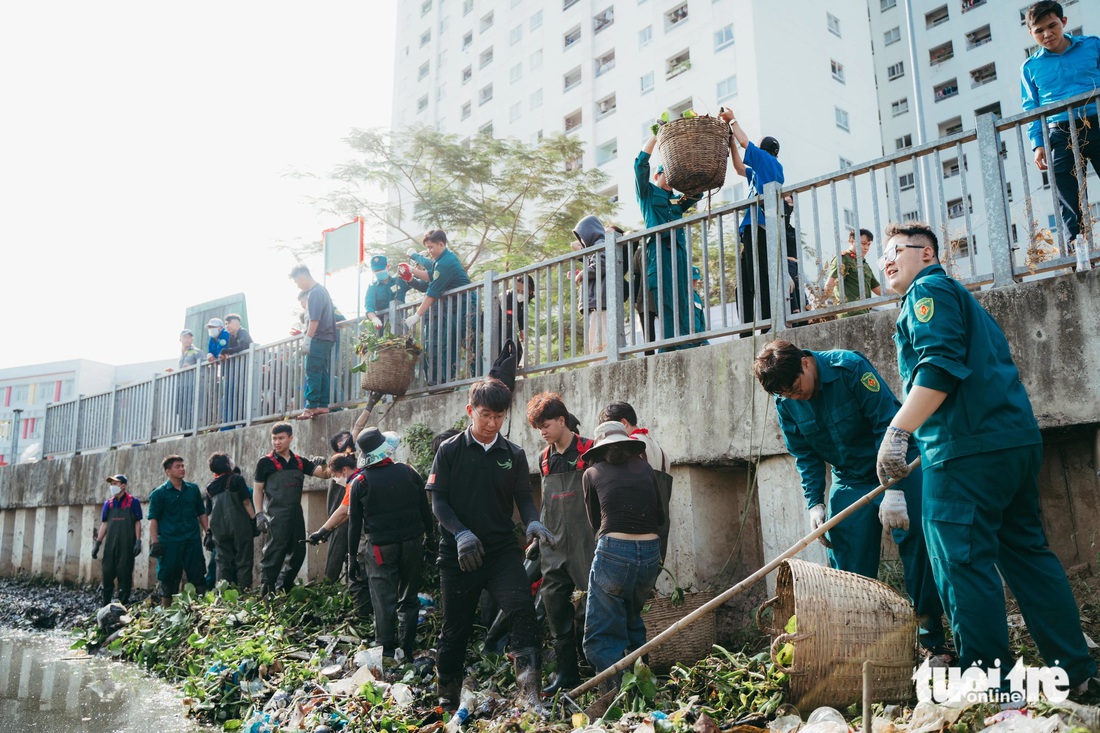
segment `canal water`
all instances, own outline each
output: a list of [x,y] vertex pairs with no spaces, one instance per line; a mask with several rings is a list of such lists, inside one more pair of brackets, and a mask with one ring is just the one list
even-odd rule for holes
[[69,650],[69,641],[65,636],[0,629],[0,733],[188,733],[213,730],[186,719],[179,693],[163,681],[144,673],[135,666],[98,657],[87,658]]

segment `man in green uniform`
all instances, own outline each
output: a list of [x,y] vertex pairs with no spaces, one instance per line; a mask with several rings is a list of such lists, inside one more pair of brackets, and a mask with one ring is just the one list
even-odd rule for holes
[[409,287],[409,283],[402,279],[391,275],[387,268],[388,264],[387,258],[381,254],[371,257],[370,266],[375,279],[368,287],[364,302],[364,307],[367,319],[371,322],[380,333],[389,319],[389,311],[390,303],[395,301],[400,304],[404,304]]
[[[869,297],[870,294],[881,295],[881,287],[867,258],[874,236],[868,229],[860,229],[860,238],[861,256],[857,256],[854,231],[849,234],[849,249],[842,254],[839,259],[833,258],[830,262],[827,272],[827,280],[823,289],[826,295],[833,298],[835,304],[847,303]],[[845,318],[870,312],[870,309],[860,309],[839,314],[837,318]],[[860,287],[860,265],[862,261],[863,293]],[[843,300],[841,296],[841,288],[838,284],[838,276],[843,280]]]
[[101,524],[93,547],[92,558],[97,558],[103,544],[106,543],[102,564],[102,600],[104,605],[111,603],[115,582],[117,578],[119,602],[128,606],[131,591],[134,559],[141,551],[141,527],[142,511],[139,501],[128,492],[128,478],[121,473],[105,479],[110,486],[111,498],[104,503],[101,514]]
[[[900,404],[870,362],[859,352],[840,350],[818,352],[803,350],[786,341],[778,340],[766,344],[754,362],[754,373],[763,388],[773,396],[786,447],[797,462],[813,530],[825,522],[826,463],[831,466],[833,475],[828,512],[830,518],[850,506],[879,484],[874,467],[878,445]],[[828,556],[831,567],[877,579],[883,526],[890,529],[903,563],[905,583],[920,622],[919,641],[928,654],[944,662],[943,610],[932,574],[921,524],[921,476],[920,469],[830,531]],[[906,458],[914,460],[919,451],[913,446]],[[898,509],[904,510],[904,519],[898,515]]]
[[[891,422],[878,452],[877,468],[880,479],[906,476],[910,434],[915,434],[922,458],[924,478],[923,523],[935,580],[950,620],[962,668],[976,664],[990,670],[999,659],[1002,672],[1014,666],[1003,605],[1002,577],[1012,591],[1045,663],[1063,668],[1072,686],[1085,685],[1098,669],[1087,650],[1074,597],[1061,564],[1048,547],[1040,515],[1038,477],[1042,459],[1041,434],[1004,335],[996,322],[961,284],[947,276],[938,259],[938,239],[927,224],[914,222],[887,227],[887,244],[878,264],[893,291],[904,294],[895,334],[900,374],[907,393],[904,403]],[[991,614],[991,603],[1001,607]]]
[[289,422],[278,422],[271,429],[272,453],[259,459],[254,476],[254,505],[261,508],[256,515],[257,528],[267,535],[262,551],[260,566],[261,594],[291,587],[304,562],[306,553],[306,537],[304,516],[301,501],[305,477],[330,478],[323,460],[315,460],[296,455],[290,450],[293,439],[293,429]]
[[549,623],[556,661],[556,675],[543,691],[545,696],[552,696],[562,689],[568,691],[580,683],[575,620],[583,627],[584,610],[574,607],[573,591],[587,592],[589,574],[595,550],[596,539],[588,520],[581,483],[585,465],[583,457],[593,442],[570,430],[571,416],[560,396],[552,392],[543,392],[534,396],[527,405],[527,419],[530,426],[538,430],[547,445],[540,454],[539,467],[542,478],[542,497],[541,520],[557,540],[556,545],[539,546],[541,569],[543,580],[539,593]]
[[186,474],[184,459],[178,455],[168,455],[161,463],[168,479],[149,495],[149,513],[150,556],[158,559],[156,576],[160,584],[161,604],[166,607],[170,604],[172,595],[177,593],[184,573],[199,593],[205,592],[206,567],[202,546],[202,533],[208,529],[208,519],[199,487],[194,483],[183,481]]
[[[450,295],[431,311],[434,315],[431,326],[425,340],[428,384],[437,384],[455,379],[459,350],[466,342],[468,335],[467,314],[476,312],[476,303],[470,290],[460,294]],[[429,309],[449,291],[472,283],[458,258],[448,247],[446,233],[440,229],[432,229],[424,235],[423,242],[434,262],[434,269],[430,274],[425,270],[412,267],[411,274],[422,280],[430,279],[424,298],[414,313],[405,319],[405,326],[410,329],[418,323]]]
[[[676,228],[674,236],[669,230],[649,238],[645,247],[646,296],[656,307],[662,323],[663,338],[667,339],[691,334],[692,308],[689,297],[690,257],[683,228]],[[635,161],[636,195],[647,229],[678,220],[700,200],[700,196],[676,195],[667,181],[663,166],[659,166],[650,184],[650,158],[657,140],[655,135],[644,146]],[[660,349],[663,352],[700,345],[698,343]]]

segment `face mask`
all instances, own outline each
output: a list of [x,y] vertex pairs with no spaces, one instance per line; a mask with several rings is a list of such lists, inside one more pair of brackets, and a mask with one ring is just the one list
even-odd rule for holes
[[208,329],[208,333],[211,338],[215,338],[219,336],[220,332],[220,329],[211,328]]
[[375,276],[377,281],[382,282],[389,279],[390,275],[388,270],[381,271],[376,271]]
[[339,477],[334,477],[334,481],[340,486],[346,486],[347,482],[346,477],[338,476]]
[[121,491],[121,485],[110,485],[109,487],[110,495],[114,496],[118,495]]

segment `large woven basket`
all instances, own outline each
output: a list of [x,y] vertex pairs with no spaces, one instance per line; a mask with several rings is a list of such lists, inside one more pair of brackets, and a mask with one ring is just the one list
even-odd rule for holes
[[367,361],[365,370],[361,375],[360,383],[363,391],[373,391],[396,396],[401,396],[405,394],[413,379],[416,363],[423,350],[410,341],[403,346],[397,345],[379,350],[373,359]]
[[670,121],[661,127],[658,136],[658,143],[668,184],[673,188],[686,194],[692,195],[723,187],[729,153],[729,142],[731,133],[727,124],[718,118],[703,116]]
[[[775,597],[763,604],[756,616],[761,630],[774,635],[771,648],[773,662],[783,643],[793,643],[794,659],[790,668],[775,664],[790,675],[790,695],[794,704],[805,711],[824,705],[843,709],[861,699],[863,661],[873,662],[872,694],[875,701],[897,702],[911,699],[913,694],[912,674],[916,665],[916,618],[908,600],[883,583],[858,575],[791,558],[778,567]],[[784,628],[791,616],[796,616],[797,632],[792,634],[785,633]],[[764,621],[761,613],[768,607],[772,608],[771,624]]]
[[[676,662],[689,665],[709,655],[716,640],[716,624],[714,614],[709,614],[686,628],[678,634],[649,653],[649,666],[658,672],[668,671]],[[655,596],[649,604],[649,610],[642,615],[646,630],[647,640],[651,640],[673,624],[714,598],[714,594],[706,592],[694,592],[684,594],[684,603],[673,606],[669,597]]]

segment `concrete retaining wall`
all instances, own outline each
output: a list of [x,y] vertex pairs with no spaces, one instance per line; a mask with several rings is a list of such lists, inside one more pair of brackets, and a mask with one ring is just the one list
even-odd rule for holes
[[[504,430],[525,448],[533,467],[540,444],[538,433],[523,423],[523,405],[539,390],[559,391],[590,435],[602,406],[619,398],[631,402],[674,461],[675,482],[668,567],[680,585],[722,589],[756,569],[800,538],[809,528],[794,462],[784,451],[771,402],[752,378],[751,361],[767,337],[759,337],[613,364],[564,371],[519,381],[515,409]],[[1094,307],[1100,300],[1100,272],[1092,271],[981,294],[980,298],[1005,330],[1047,440],[1042,480],[1044,518],[1053,548],[1066,566],[1096,562],[1100,520],[1100,481],[1097,477],[1100,412],[1100,321]],[[226,450],[251,475],[258,457],[269,452],[269,426],[260,426],[126,449],[0,469],[0,576],[27,572],[86,582],[98,579],[99,563],[90,561],[91,537],[106,490],[104,477],[121,472],[129,476],[134,493],[142,500],[165,479],[159,463],[166,454],[177,453],[186,458],[189,480],[207,483],[206,457],[215,450]],[[899,388],[893,340],[895,311],[793,329],[784,335],[806,349],[853,348],[867,354],[896,392]],[[398,401],[375,412],[380,428],[400,431],[418,421],[439,432],[465,414],[465,391]],[[353,412],[340,412],[295,425],[295,451],[305,454],[326,454],[328,435],[353,423]],[[306,523],[312,530],[325,518],[324,481],[307,481]],[[315,578],[322,574],[324,548],[310,548],[302,577]],[[152,567],[140,560],[134,583],[148,587],[153,581]],[[825,560],[819,544],[803,552],[808,559]],[[759,587],[745,602],[758,602],[765,590]]]

